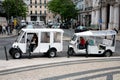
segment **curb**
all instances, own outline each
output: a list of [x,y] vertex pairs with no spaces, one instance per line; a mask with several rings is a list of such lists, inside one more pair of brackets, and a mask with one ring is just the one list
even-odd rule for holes
[[1,37],[0,35],[0,39],[5,38],[13,37],[17,36],[17,34],[15,35],[10,35],[3,36]]

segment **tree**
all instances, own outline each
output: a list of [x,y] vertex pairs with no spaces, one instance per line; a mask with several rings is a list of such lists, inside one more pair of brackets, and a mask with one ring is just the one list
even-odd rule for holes
[[59,14],[61,17],[63,19],[68,21],[73,18],[76,18],[77,14],[78,16],[78,11],[75,7],[74,3],[70,0],[51,0],[50,3],[49,1],[47,5],[49,10],[55,14]]
[[25,12],[27,12],[27,8],[24,2],[22,1],[24,0],[4,0],[2,4],[3,9],[4,8],[6,15],[6,16],[9,20],[10,15],[11,16],[15,17],[20,16],[25,17],[27,13]]

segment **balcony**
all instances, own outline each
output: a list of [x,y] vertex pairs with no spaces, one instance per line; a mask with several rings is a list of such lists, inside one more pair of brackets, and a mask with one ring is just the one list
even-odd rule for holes
[[92,5],[91,7],[87,7],[86,6],[85,11],[89,11],[93,9]]
[[33,16],[46,16],[48,14],[42,13],[41,14],[39,13],[37,14],[33,13],[28,15]]

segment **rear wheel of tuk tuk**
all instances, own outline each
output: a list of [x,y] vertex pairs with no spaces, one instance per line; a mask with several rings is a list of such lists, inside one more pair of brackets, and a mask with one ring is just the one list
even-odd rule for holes
[[104,54],[105,57],[109,57],[112,56],[112,52],[110,51],[105,51]]
[[56,56],[56,50],[50,50],[48,54],[48,57],[52,58]]
[[71,48],[69,48],[68,51],[68,55],[71,56],[74,54],[74,50]]
[[18,50],[14,50],[12,54],[11,54],[14,59],[17,59],[21,58],[22,55],[21,54]]

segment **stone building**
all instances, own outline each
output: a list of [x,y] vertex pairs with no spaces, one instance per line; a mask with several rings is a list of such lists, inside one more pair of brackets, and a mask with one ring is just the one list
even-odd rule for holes
[[93,6],[92,13],[91,24],[100,26],[101,24],[102,28],[103,29],[114,29],[112,28],[120,29],[120,0],[93,0]]
[[47,8],[47,2],[51,0],[26,0],[25,3],[27,4],[28,8],[28,13],[26,19],[26,21],[34,23],[37,21],[39,22],[40,21],[44,21],[45,23],[49,20],[53,20],[53,15]]
[[92,11],[92,0],[73,0],[73,2],[74,2],[76,6],[79,11],[78,18],[79,23],[80,21],[80,25],[90,26],[91,22],[91,17],[92,13],[91,15]]

